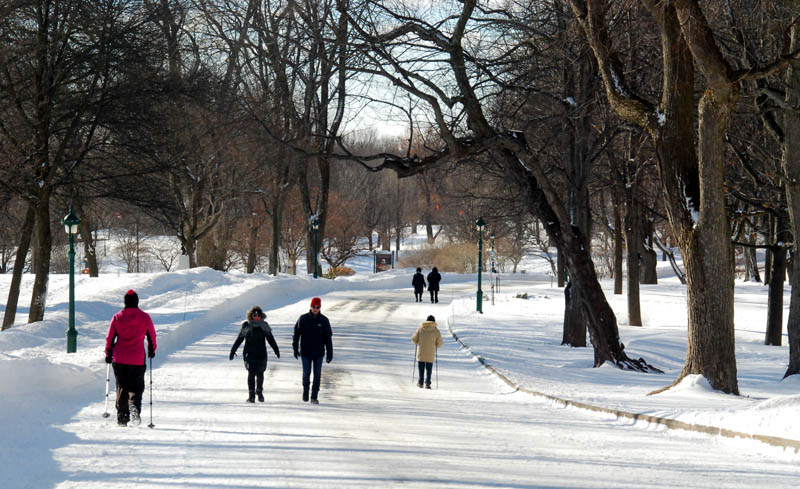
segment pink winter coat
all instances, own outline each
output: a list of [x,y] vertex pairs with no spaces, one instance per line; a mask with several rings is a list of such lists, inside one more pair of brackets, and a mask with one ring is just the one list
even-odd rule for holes
[[107,357],[113,351],[112,362],[129,365],[145,365],[145,352],[143,344],[146,336],[150,350],[154,355],[156,348],[156,335],[152,320],[148,314],[135,307],[130,307],[124,309],[113,316],[110,325],[106,340],[105,352]]

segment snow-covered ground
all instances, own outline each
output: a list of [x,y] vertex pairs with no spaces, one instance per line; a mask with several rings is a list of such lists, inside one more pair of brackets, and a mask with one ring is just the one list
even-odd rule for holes
[[[665,393],[649,396],[648,392],[673,382],[682,366],[686,342],[685,289],[673,279],[663,278],[658,286],[643,286],[644,328],[625,326],[625,297],[607,294],[620,320],[620,334],[630,356],[641,357],[666,372],[662,375],[625,372],[606,366],[593,370],[591,349],[560,347],[563,294],[545,274],[502,275],[494,303],[484,302],[484,314],[475,313],[475,275],[445,274],[439,305],[414,303],[409,269],[371,275],[356,267],[356,276],[334,280],[223,273],[205,269],[149,274],[107,273],[97,279],[77,277],[78,353],[66,354],[67,276],[52,276],[45,322],[24,325],[27,307],[21,307],[16,328],[0,333],[0,433],[0,480],[3,488],[246,487],[480,487],[484,488],[593,487],[795,487],[800,473],[800,454],[758,442],[680,431],[562,405],[512,388],[477,362],[475,353],[523,388],[586,404],[800,441],[798,379],[781,380],[789,348],[763,346],[766,288],[756,284],[736,285],[737,354],[740,398],[712,392],[697,378]],[[150,420],[149,390],[144,397],[144,424],[138,428],[117,428],[114,416],[103,419],[105,386],[104,339],[110,317],[121,307],[122,296],[129,287],[138,290],[142,308],[154,316],[160,348],[153,364],[153,430],[144,427]],[[334,361],[324,367],[320,407],[301,401],[300,364],[291,357],[291,327],[312,296],[320,296],[334,329]],[[227,355],[246,310],[257,303],[265,309],[281,350],[281,359],[270,357],[264,404],[246,405],[246,373],[239,358],[229,362]],[[429,313],[435,315],[446,342],[439,353],[436,390],[417,389],[412,380],[414,347],[408,338]],[[26,276],[20,302],[26,305],[33,277]],[[0,276],[0,297],[6,297],[10,276]],[[470,349],[465,351],[448,333],[448,325]],[[483,291],[492,295],[486,279]]]

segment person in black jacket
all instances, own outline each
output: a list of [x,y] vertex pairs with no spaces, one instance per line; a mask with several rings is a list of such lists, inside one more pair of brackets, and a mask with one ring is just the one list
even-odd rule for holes
[[439,285],[441,280],[441,276],[438,271],[437,267],[433,267],[431,272],[427,275],[428,286],[428,290],[430,293],[431,303],[439,303],[438,299]]
[[412,279],[412,285],[414,289],[415,297],[415,302],[422,302],[423,291],[426,286],[425,278],[422,274],[422,268],[417,268],[415,273]]
[[316,297],[311,300],[309,312],[300,316],[295,325],[293,337],[293,349],[295,358],[301,357],[303,372],[302,382],[303,386],[303,401],[309,401],[309,387],[311,370],[313,365],[314,378],[311,387],[311,404],[318,404],[318,394],[320,387],[323,354],[328,364],[333,359],[332,342],[332,332],[329,320],[320,312],[321,306],[321,299]]
[[266,342],[271,346],[277,358],[280,358],[280,352],[269,325],[265,320],[265,316],[260,306],[254,306],[247,314],[247,321],[243,322],[240,332],[230,351],[229,360],[233,360],[239,347],[243,341],[245,342],[243,357],[245,367],[248,371],[248,384],[249,394],[246,402],[254,403],[256,395],[259,402],[264,402],[263,389],[264,372],[267,366],[267,355]]

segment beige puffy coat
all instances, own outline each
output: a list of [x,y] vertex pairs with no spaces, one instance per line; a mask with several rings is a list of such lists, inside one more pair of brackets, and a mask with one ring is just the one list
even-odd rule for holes
[[412,335],[412,342],[419,346],[417,353],[417,361],[431,363],[435,361],[436,348],[443,346],[442,338],[435,322],[429,322],[427,321],[422,323],[416,332]]

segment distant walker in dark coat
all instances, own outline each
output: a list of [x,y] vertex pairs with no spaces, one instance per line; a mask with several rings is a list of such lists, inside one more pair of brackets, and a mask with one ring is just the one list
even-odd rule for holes
[[423,292],[426,286],[425,278],[422,274],[422,268],[417,268],[415,273],[412,279],[412,285],[414,289],[415,297],[415,302],[422,302],[422,298]]
[[241,330],[230,351],[229,359],[233,360],[240,345],[244,341],[243,359],[245,367],[248,371],[248,386],[249,394],[246,402],[254,403],[257,395],[259,402],[264,402],[263,389],[264,372],[267,366],[267,355],[266,342],[271,346],[277,358],[280,358],[280,353],[269,324],[264,320],[265,316],[260,306],[256,306],[247,311],[247,321],[242,323]]
[[441,280],[441,276],[438,271],[437,267],[433,267],[431,272],[427,275],[428,287],[428,291],[430,292],[431,302],[434,303],[438,303],[438,293],[440,289],[439,285]]
[[311,371],[313,366],[314,379],[311,388],[311,404],[318,404],[318,394],[320,387],[323,354],[327,363],[331,362],[333,357],[332,344],[332,331],[328,318],[321,313],[321,299],[316,297],[311,300],[309,312],[300,316],[294,328],[293,341],[294,358],[301,358],[303,370],[303,401],[309,401],[309,391]]

